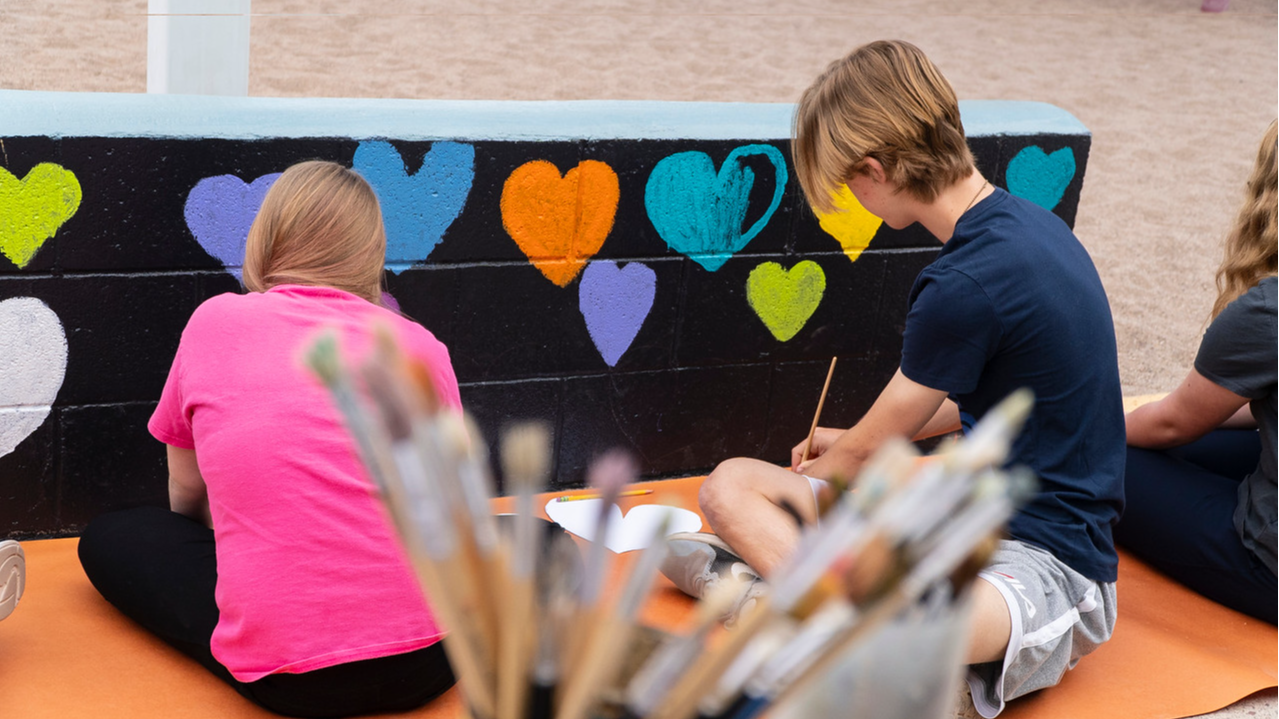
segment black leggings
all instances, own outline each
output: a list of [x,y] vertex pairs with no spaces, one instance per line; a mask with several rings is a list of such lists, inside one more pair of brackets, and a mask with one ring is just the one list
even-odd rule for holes
[[324,718],[416,709],[453,686],[455,679],[440,643],[416,651],[332,666],[300,674],[272,674],[253,682],[239,682],[211,655],[210,640],[220,614],[213,597],[217,574],[213,531],[201,524],[165,509],[145,507],[105,514],[92,521],[82,535],[78,547],[81,564],[94,587],[120,611],[187,656],[191,657],[247,698],[270,711],[290,716]]
[[1255,430],[1218,430],[1193,443],[1163,451],[1128,448],[1125,482],[1126,502],[1124,514],[1115,529],[1115,541],[1181,583],[1212,600],[1272,624],[1276,623],[1277,595],[1276,576],[1242,543],[1233,521],[1241,481],[1256,468],[1261,454],[1259,435]]

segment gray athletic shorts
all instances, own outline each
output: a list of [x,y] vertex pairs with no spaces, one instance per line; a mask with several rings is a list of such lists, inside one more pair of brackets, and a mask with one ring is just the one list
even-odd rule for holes
[[[1064,674],[1111,636],[1116,618],[1116,589],[1114,583],[1103,583],[1088,579],[1040,548],[1014,540],[1002,540],[989,565],[979,576],[999,590],[1010,610],[1012,629],[1009,644],[1003,661],[970,666],[967,677],[975,708],[984,717],[991,719],[1004,710],[1006,701],[1058,683]],[[809,481],[815,501],[828,482],[805,476]]]
[[1111,637],[1116,619],[1116,589],[1114,583],[1103,583],[1088,579],[1040,548],[1014,540],[1002,540],[989,565],[978,575],[998,589],[1010,609],[1012,628],[1009,644],[1003,661],[969,666],[967,678],[974,706],[983,717],[994,718],[1004,709],[1006,701],[1057,684],[1068,669]]

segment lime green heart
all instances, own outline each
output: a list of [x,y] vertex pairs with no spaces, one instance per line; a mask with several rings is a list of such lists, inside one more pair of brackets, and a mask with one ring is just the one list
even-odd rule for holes
[[0,252],[20,268],[25,267],[47,239],[53,236],[57,229],[76,213],[82,198],[81,187],[74,173],[56,164],[41,163],[30,170],[24,179],[20,180],[6,170],[0,167]]
[[826,285],[824,271],[817,263],[805,260],[800,262],[788,271],[776,262],[762,263],[751,272],[747,281],[747,299],[749,304],[777,340],[785,342],[795,336],[805,325],[822,300]]
[[882,220],[864,208],[845,184],[832,197],[836,210],[828,213],[817,211],[820,227],[838,241],[851,262],[856,261],[869,244],[882,224]]

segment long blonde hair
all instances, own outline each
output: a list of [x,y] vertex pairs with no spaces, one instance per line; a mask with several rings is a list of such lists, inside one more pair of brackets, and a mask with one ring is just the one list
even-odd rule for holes
[[802,94],[794,119],[792,147],[797,176],[811,207],[825,212],[833,209],[832,195],[856,173],[864,171],[866,157],[874,157],[882,164],[890,179],[915,198],[929,203],[945,188],[969,176],[975,169],[973,157],[967,144],[954,90],[944,76],[919,48],[905,41],[875,41],[832,63]]
[[1271,122],[1263,138],[1252,174],[1247,184],[1246,199],[1225,242],[1224,258],[1215,276],[1218,294],[1210,316],[1214,318],[1231,302],[1249,290],[1264,278],[1276,275],[1276,258],[1279,245],[1276,227],[1277,201],[1277,158],[1276,153],[1278,120]]
[[268,192],[248,234],[243,272],[244,285],[251,291],[262,292],[282,283],[330,287],[346,291],[380,305],[386,247],[385,233],[377,195],[360,175],[336,163],[324,161],[308,161],[291,166],[277,179]]

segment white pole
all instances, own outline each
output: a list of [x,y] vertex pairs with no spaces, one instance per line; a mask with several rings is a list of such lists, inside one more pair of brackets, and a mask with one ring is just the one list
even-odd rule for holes
[[148,0],[148,38],[147,93],[228,95],[246,96],[248,89],[249,61],[250,0]]

